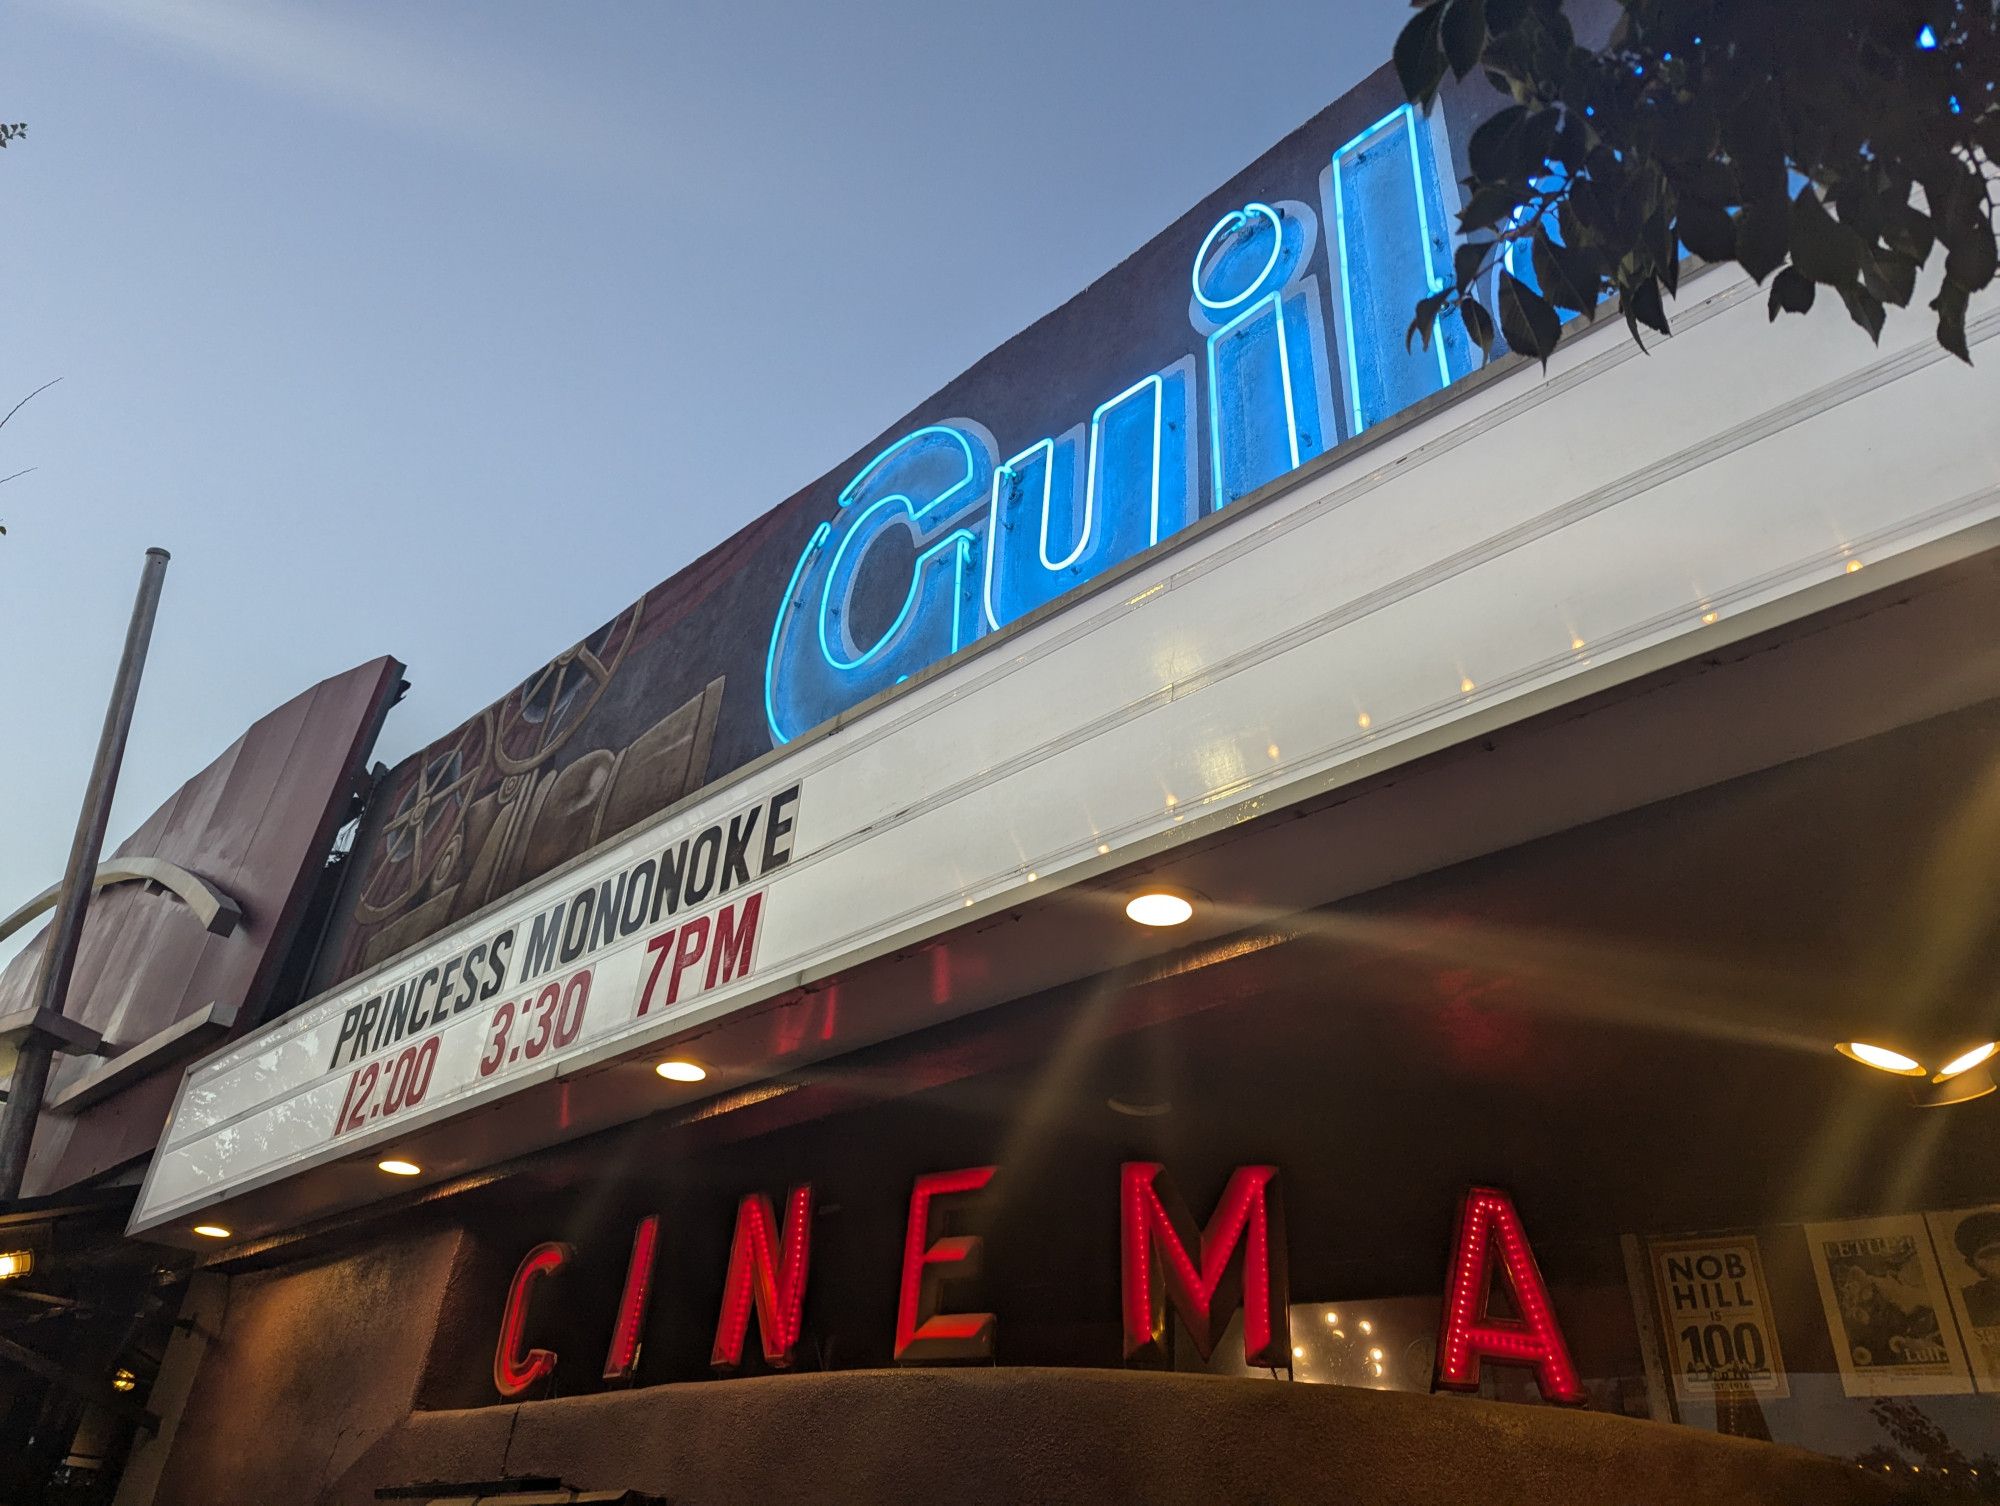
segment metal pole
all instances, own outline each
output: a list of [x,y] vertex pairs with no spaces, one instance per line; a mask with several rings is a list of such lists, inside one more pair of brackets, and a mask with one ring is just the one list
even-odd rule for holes
[[[37,980],[36,1009],[60,1015],[63,1011],[149,645],[169,557],[166,549],[150,548],[147,553],[123,651]],[[52,1037],[35,1030],[21,1044],[4,1109],[0,1114],[0,1203],[19,1197],[33,1134],[40,1113],[56,1043]]]

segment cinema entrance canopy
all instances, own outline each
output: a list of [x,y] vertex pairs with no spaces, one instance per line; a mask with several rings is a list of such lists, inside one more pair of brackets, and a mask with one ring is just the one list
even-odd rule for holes
[[[476,1168],[415,1192],[358,1163],[355,1184],[392,1190],[346,1217],[315,1213],[223,1252],[234,1363],[210,1359],[157,1499],[318,1497],[517,1479],[720,1502],[784,1496],[806,1471],[827,1499],[1209,1499],[1241,1480],[1414,1502],[1464,1490],[1511,1502],[1550,1477],[1627,1500],[1875,1499],[1853,1465],[1719,1450],[1703,1431],[1768,1438],[1944,1484],[2000,1445],[1988,1398],[1949,1365],[1853,1376],[1814,1284],[1817,1231],[1829,1221],[1993,1202],[2000,1172],[1984,1104],[1919,1109],[1902,1080],[1841,1057],[1836,1042],[1887,1039],[1928,1054],[1995,1026],[1992,842],[2000,718],[1989,635],[2000,561],[1990,553],[1941,568],[1194,839],[846,971],[802,1005],[816,1024],[877,993],[926,1004],[932,1018],[890,1039],[703,1098],[646,1070],[663,1051],[733,1076],[727,1025],[600,1076],[654,1100],[651,1114],[507,1160],[448,1121],[393,1146],[427,1172],[452,1153]],[[1499,1184],[1520,1209],[1589,1412],[1689,1423],[1673,1430],[1542,1406],[1518,1420],[1429,1401],[1459,1194]],[[1148,1165],[1214,1230],[1242,1167],[1267,1166],[1284,1320],[1278,1354],[1247,1363],[1244,1313],[1199,1343],[1177,1329],[1160,1357],[1127,1358],[1120,1175]],[[912,1373],[897,1314],[912,1229],[977,1243],[978,1267],[924,1294],[922,1312],[985,1314],[993,1370]],[[1669,1260],[1717,1273],[1700,1292],[1757,1370],[1731,1382],[1687,1364]],[[774,1292],[732,1305],[745,1201],[764,1197],[789,1243]],[[1905,1459],[1891,1445],[1905,1388],[1953,1452]],[[1193,917],[1170,932],[1142,931],[1123,904],[1146,891],[1190,895]],[[1541,1402],[1533,1369],[1487,1362],[1478,1383],[1488,1399]],[[303,1447],[298,1417],[370,1424],[332,1454]],[[915,1226],[911,1188],[959,1174]],[[1214,1376],[1292,1379],[1258,1400]],[[1028,984],[1074,947],[1075,981]]]
[[[375,1163],[395,1154],[440,1181],[639,1115],[715,1101],[850,1049],[1183,944],[1890,727],[1989,695],[1991,599],[1978,574],[2000,504],[1991,456],[1954,441],[1969,376],[1918,343],[1879,353],[1822,324],[1768,331],[1747,285],[1695,283],[1677,337],[1648,358],[1608,330],[1580,340],[1547,374],[1498,366],[1407,423],[1387,424],[987,640],[776,749],[668,811],[574,858],[191,1071],[134,1217],[134,1231],[192,1243],[202,1222],[258,1237],[389,1195]],[[1205,897],[1186,929],[1151,935],[1122,921],[1125,898],[1142,878],[1174,883]],[[681,1054],[707,1069],[699,1085],[663,1083],[653,1066]]]

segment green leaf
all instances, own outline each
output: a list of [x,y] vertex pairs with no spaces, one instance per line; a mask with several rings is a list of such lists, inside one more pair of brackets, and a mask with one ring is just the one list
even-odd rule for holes
[[1491,316],[1477,300],[1470,297],[1462,297],[1459,304],[1459,314],[1468,334],[1484,353],[1490,357],[1495,335],[1494,323]]
[[1853,231],[1834,220],[1810,186],[1802,188],[1792,204],[1790,218],[1791,262],[1804,275],[1829,286],[1844,287],[1853,284],[1860,272],[1860,243]]
[[1914,292],[1917,263],[1894,250],[1877,248],[1864,262],[1862,270],[1863,284],[1872,295],[1886,303],[1906,308]]
[[1662,302],[1658,278],[1649,277],[1636,286],[1625,291],[1621,299],[1621,309],[1633,338],[1643,346],[1643,342],[1638,332],[1638,325],[1642,323],[1664,335],[1670,333]]
[[1735,257],[1758,283],[1786,261],[1789,253],[1789,204],[1780,196],[1775,199],[1761,199],[1746,204],[1735,222]]
[[1531,0],[1487,0],[1485,20],[1490,34],[1497,35],[1509,32],[1521,23],[1529,11]]
[[1474,190],[1458,217],[1461,234],[1470,234],[1476,231],[1495,228],[1504,222],[1529,199],[1529,195],[1513,182],[1483,183]]
[[1670,293],[1676,290],[1678,272],[1675,242],[1670,218],[1663,210],[1649,216],[1640,233],[1646,249],[1650,254],[1653,268]]
[[1971,365],[1965,330],[1965,321],[1970,295],[1966,288],[1947,279],[1930,306],[1938,315],[1937,340],[1942,347]]
[[1405,346],[1408,352],[1413,339],[1420,338],[1424,349],[1429,350],[1432,333],[1441,311],[1452,295],[1448,291],[1435,293],[1418,300],[1412,322],[1406,331]]
[[1869,333],[1873,342],[1878,343],[1885,319],[1885,309],[1883,303],[1857,284],[1839,286],[1838,291],[1853,321]]
[[1561,320],[1549,303],[1512,274],[1503,269],[1500,274],[1499,305],[1501,329],[1511,349],[1534,356],[1545,366],[1560,340]]
[[1981,289],[1994,279],[1996,268],[1996,248],[1995,231],[1983,218],[1955,228],[1948,238],[1945,273],[1950,280],[1972,291]]
[[1682,198],[1679,203],[1675,231],[1680,241],[1693,253],[1706,262],[1720,263],[1735,259],[1737,231],[1735,223],[1726,211],[1710,203]]
[[1771,282],[1768,304],[1768,318],[1774,322],[1780,312],[1808,313],[1815,301],[1816,283],[1788,265]]
[[1883,231],[1884,243],[1920,265],[1927,261],[1935,241],[1934,229],[1930,217],[1913,206],[1903,206],[1900,211],[1890,217]]
[[1514,149],[1519,131],[1530,114],[1526,106],[1510,104],[1477,126],[1467,141],[1467,161],[1475,178],[1486,181],[1526,175]]
[[1580,312],[1586,312],[1596,300],[1580,288],[1569,260],[1549,235],[1545,225],[1538,225],[1531,241],[1531,260],[1537,280],[1545,297],[1556,306]]
[[1454,278],[1457,286],[1462,290],[1475,283],[1483,269],[1488,255],[1497,243],[1486,238],[1478,241],[1462,242],[1455,248],[1453,255]]
[[1394,45],[1393,62],[1406,100],[1428,107],[1441,83],[1447,63],[1440,39],[1440,31],[1446,0],[1431,0],[1403,29]]
[[1477,65],[1487,40],[1485,13],[1486,0],[1449,0],[1441,26],[1442,44],[1455,79],[1462,79]]

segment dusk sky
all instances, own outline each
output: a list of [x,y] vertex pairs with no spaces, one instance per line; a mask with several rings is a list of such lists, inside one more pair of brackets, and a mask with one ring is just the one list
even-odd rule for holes
[[9,235],[0,342],[0,408],[59,376],[0,433],[0,492],[0,629],[8,646],[0,909],[60,876],[145,547],[174,554],[108,846],[266,711],[325,676],[387,651],[408,662],[412,689],[376,749],[391,764],[502,693],[548,657],[834,463],[1005,339],[1106,272],[1210,189],[1384,61],[1407,8],[1397,0],[1009,0],[1009,4],[543,3],[307,4],[278,0],[17,0],[0,19],[0,116],[30,128],[0,159]]

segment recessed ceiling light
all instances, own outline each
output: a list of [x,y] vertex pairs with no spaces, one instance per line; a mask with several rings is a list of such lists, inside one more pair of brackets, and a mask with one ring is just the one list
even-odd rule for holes
[[390,1158],[378,1161],[378,1169],[386,1174],[402,1177],[421,1175],[422,1167],[411,1161],[398,1158]]
[[1141,925],[1159,928],[1177,926],[1189,920],[1193,913],[1193,905],[1186,896],[1166,889],[1156,889],[1134,895],[1126,904],[1125,911],[1129,919]]
[[1912,1076],[1923,1075],[1924,1069],[1915,1059],[1889,1048],[1861,1041],[1840,1042],[1835,1049],[1852,1059],[1879,1070],[1899,1075]]
[[682,1059],[671,1059],[659,1063],[655,1069],[657,1074],[667,1080],[682,1083],[696,1083],[704,1080],[708,1074],[705,1068],[694,1062]]
[[226,1239],[232,1237],[232,1231],[225,1227],[212,1224],[200,1224],[193,1227],[192,1231],[195,1235],[210,1239]]
[[1954,1058],[1935,1073],[1935,1080],[1944,1081],[1982,1064],[2000,1050],[2000,1041],[1989,1041]]

